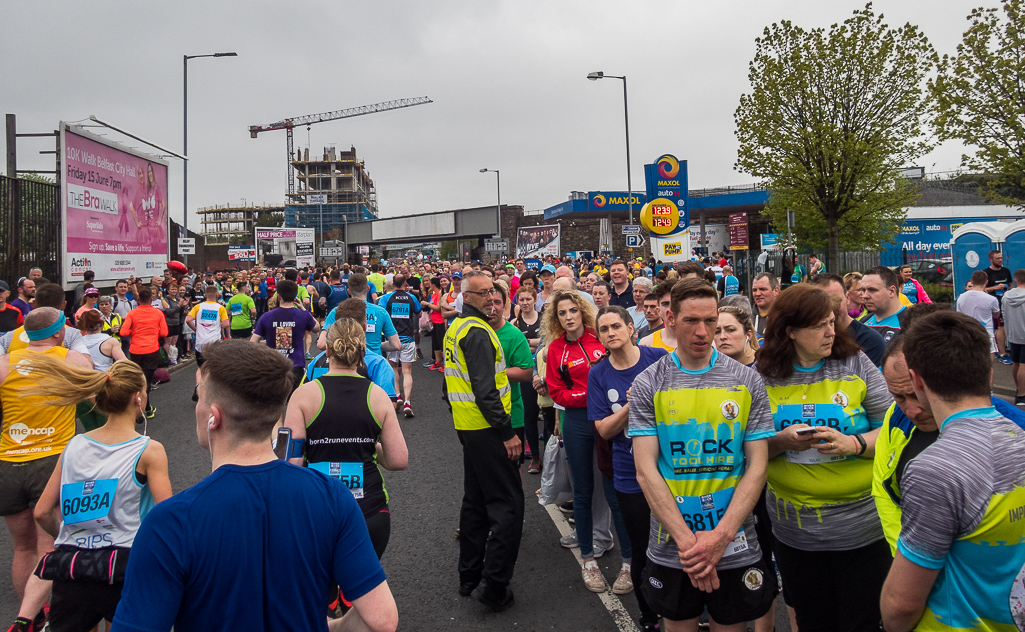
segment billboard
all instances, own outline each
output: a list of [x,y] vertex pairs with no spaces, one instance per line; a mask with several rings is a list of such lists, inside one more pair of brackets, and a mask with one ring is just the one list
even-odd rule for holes
[[979,217],[975,218],[955,218],[906,220],[901,226],[894,244],[887,244],[881,254],[881,265],[894,266],[903,264],[903,249],[907,249],[908,261],[927,259],[939,259],[952,257],[950,241],[954,232],[964,224],[981,221],[1014,221],[989,217]]
[[88,270],[95,272],[96,282],[113,281],[133,275],[140,277],[161,274],[168,260],[168,167],[166,162],[69,126],[61,122],[61,176],[62,244],[62,277],[65,288],[69,289],[82,280],[83,273]]
[[548,255],[560,256],[561,252],[560,243],[560,225],[548,225],[546,226],[523,227],[517,228],[516,254],[517,258],[537,258]]
[[314,265],[314,253],[315,233],[314,229],[294,228],[255,228],[255,240],[257,261],[264,265],[275,267],[305,267]]

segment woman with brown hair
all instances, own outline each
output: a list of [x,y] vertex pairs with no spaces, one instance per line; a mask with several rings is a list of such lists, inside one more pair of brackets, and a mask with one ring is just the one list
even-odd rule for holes
[[[70,440],[34,509],[34,519],[43,530],[55,537],[55,550],[41,558],[34,575],[41,580],[52,580],[49,619],[54,630],[90,630],[104,618],[111,622],[120,599],[130,549],[143,519],[154,504],[171,496],[167,459],[163,446],[136,431],[136,421],[147,406],[146,381],[142,370],[132,361],[117,361],[105,372],[72,367],[61,360],[37,354],[26,368],[39,376],[35,386],[23,390],[25,396],[46,396],[54,407],[94,400],[96,408],[108,417],[105,425]],[[46,584],[33,579],[28,586],[14,630],[28,629],[28,620],[41,608],[47,594]]]
[[816,286],[796,284],[779,293],[767,320],[764,343],[757,356],[757,369],[764,376],[777,435],[769,441],[768,490],[766,500],[775,540],[775,553],[787,601],[795,610],[801,632],[852,632],[877,629],[880,618],[879,596],[892,559],[871,494],[873,457],[876,438],[892,400],[881,374],[844,328],[835,328],[840,302]]

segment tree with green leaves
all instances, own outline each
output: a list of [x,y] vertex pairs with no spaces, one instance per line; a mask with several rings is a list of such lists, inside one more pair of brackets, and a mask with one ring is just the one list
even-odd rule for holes
[[285,217],[283,213],[260,213],[254,220],[254,227],[277,228],[283,226]]
[[1001,10],[977,8],[967,18],[970,24],[954,56],[944,55],[939,63],[937,78],[929,84],[936,103],[936,128],[941,139],[958,139],[977,148],[974,156],[962,156],[962,167],[994,176],[980,186],[980,192],[992,201],[1020,206],[1025,204],[1025,14],[1021,0],[1006,0]]
[[803,245],[828,251],[827,269],[837,270],[837,250],[880,249],[884,243],[892,242],[907,213],[903,210],[917,199],[917,189],[901,176],[901,168],[911,164],[933,147],[921,133],[930,111],[925,79],[935,66],[935,54],[925,35],[913,24],[891,29],[869,4],[842,24],[807,30],[786,20],[766,28],[756,43],[756,53],[749,66],[750,93],[742,95],[735,114],[736,134],[740,144],[736,168],[763,179],[771,193],[765,212],[779,233],[787,233],[787,210],[795,210],[797,240]]

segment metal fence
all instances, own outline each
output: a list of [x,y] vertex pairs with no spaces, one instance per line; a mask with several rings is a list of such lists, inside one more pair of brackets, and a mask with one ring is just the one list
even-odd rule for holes
[[60,257],[61,219],[59,199],[59,187],[55,184],[0,176],[0,278],[12,284],[21,276],[26,276],[32,267],[41,268],[44,278],[60,284],[61,264]]
[[[838,255],[838,268],[828,270],[842,276],[847,273],[854,271],[863,272],[867,269],[881,265],[879,252],[861,251],[840,251]],[[759,268],[756,263],[754,267],[756,272],[767,271],[779,276],[782,270],[782,253],[771,253],[767,259],[766,265]],[[798,255],[797,259],[807,272],[809,268],[808,255]],[[818,255],[825,265],[825,252]]]

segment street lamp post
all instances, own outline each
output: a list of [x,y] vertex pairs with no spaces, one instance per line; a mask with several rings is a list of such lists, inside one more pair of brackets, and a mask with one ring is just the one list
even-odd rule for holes
[[[600,71],[588,73],[587,79],[594,81],[605,78],[611,78],[620,79],[623,81],[626,148],[627,179],[628,191],[629,224],[633,225],[633,219],[632,188],[630,162],[629,116],[628,111],[627,86],[627,79],[625,75],[621,76],[607,75]],[[611,219],[610,221],[610,232],[611,230]]]
[[[183,55],[183,154],[186,158],[183,162],[183,225],[187,237],[188,231],[187,181],[188,162],[187,136],[187,108],[188,104],[187,93],[187,63],[189,59],[208,57],[233,57],[238,55],[234,52],[223,52],[219,53],[200,55]],[[184,260],[187,265],[188,256],[184,254]]]
[[496,174],[497,190],[497,201],[498,223],[498,229],[496,238],[500,239],[502,238],[501,215],[501,206],[500,183],[500,170],[493,170],[485,168],[478,170],[482,173],[492,172]]

